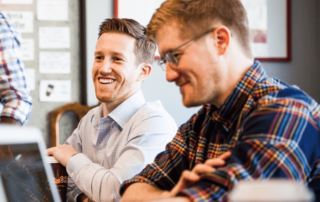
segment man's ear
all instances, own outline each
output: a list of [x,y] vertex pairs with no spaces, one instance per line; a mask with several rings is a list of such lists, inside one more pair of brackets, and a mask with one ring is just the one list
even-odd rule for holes
[[139,71],[139,75],[138,80],[142,81],[146,78],[151,74],[152,66],[151,64],[145,63],[141,63],[138,68]]
[[219,26],[214,30],[212,34],[214,38],[214,42],[217,49],[219,55],[224,55],[226,52],[230,44],[231,38],[231,33],[230,29],[225,26]]

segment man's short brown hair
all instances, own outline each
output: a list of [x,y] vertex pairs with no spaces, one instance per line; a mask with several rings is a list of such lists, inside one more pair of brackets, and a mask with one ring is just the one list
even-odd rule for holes
[[109,18],[104,20],[101,24],[99,29],[99,33],[98,37],[105,33],[122,33],[128,35],[132,37],[136,40],[135,45],[135,52],[138,64],[142,62],[149,63],[153,63],[156,47],[156,45],[153,40],[148,39],[146,35],[146,28],[133,19],[121,18]]
[[228,27],[231,31],[232,35],[236,37],[245,52],[251,56],[251,50],[249,40],[249,33],[247,16],[246,11],[240,0],[166,0],[156,11],[152,17],[147,28],[148,37],[154,40],[159,29],[164,25],[174,21],[178,23],[181,35],[181,37],[191,37],[202,32],[211,27],[214,22],[219,22]]

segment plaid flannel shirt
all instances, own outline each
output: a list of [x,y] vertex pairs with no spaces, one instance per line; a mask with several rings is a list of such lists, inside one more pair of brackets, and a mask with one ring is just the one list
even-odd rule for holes
[[187,122],[180,127],[174,139],[167,145],[166,150],[159,154],[153,163],[148,165],[142,172],[133,178],[124,182],[121,188],[121,194],[132,183],[141,182],[150,184],[164,190],[170,190],[176,185],[182,172],[186,169],[191,170],[196,164],[203,163],[208,159],[217,157],[227,151],[231,151],[232,155],[225,166],[217,169],[213,172],[203,175],[199,181],[188,188],[184,189],[179,195],[186,196],[194,201],[224,201],[227,197],[227,193],[241,180],[280,178],[286,178],[304,182],[314,189],[320,189],[320,106],[305,93],[296,87],[290,86],[267,76],[257,60],[221,107],[217,108],[212,105],[206,105]]
[[9,23],[5,15],[0,11],[0,117],[8,117],[14,119],[21,124],[24,124],[30,114],[32,103],[31,97],[28,93],[26,82],[24,69],[24,65],[20,58],[20,39]]

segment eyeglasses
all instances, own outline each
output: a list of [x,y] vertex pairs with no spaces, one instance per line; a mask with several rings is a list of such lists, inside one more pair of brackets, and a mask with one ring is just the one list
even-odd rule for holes
[[170,63],[174,65],[178,65],[179,63],[179,61],[182,55],[183,54],[179,53],[179,49],[180,49],[185,46],[189,44],[193,41],[197,40],[209,33],[215,30],[215,28],[210,28],[210,29],[198,35],[197,35],[189,40],[185,42],[173,49],[167,52],[161,57],[159,61],[159,65],[164,68],[167,63]]

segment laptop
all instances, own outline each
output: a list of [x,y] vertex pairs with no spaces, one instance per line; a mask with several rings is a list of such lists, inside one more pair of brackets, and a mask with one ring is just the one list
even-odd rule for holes
[[0,125],[0,201],[7,202],[23,201],[56,202],[60,202],[60,198],[54,180],[52,170],[46,159],[46,148],[43,139],[39,130],[35,128]]

